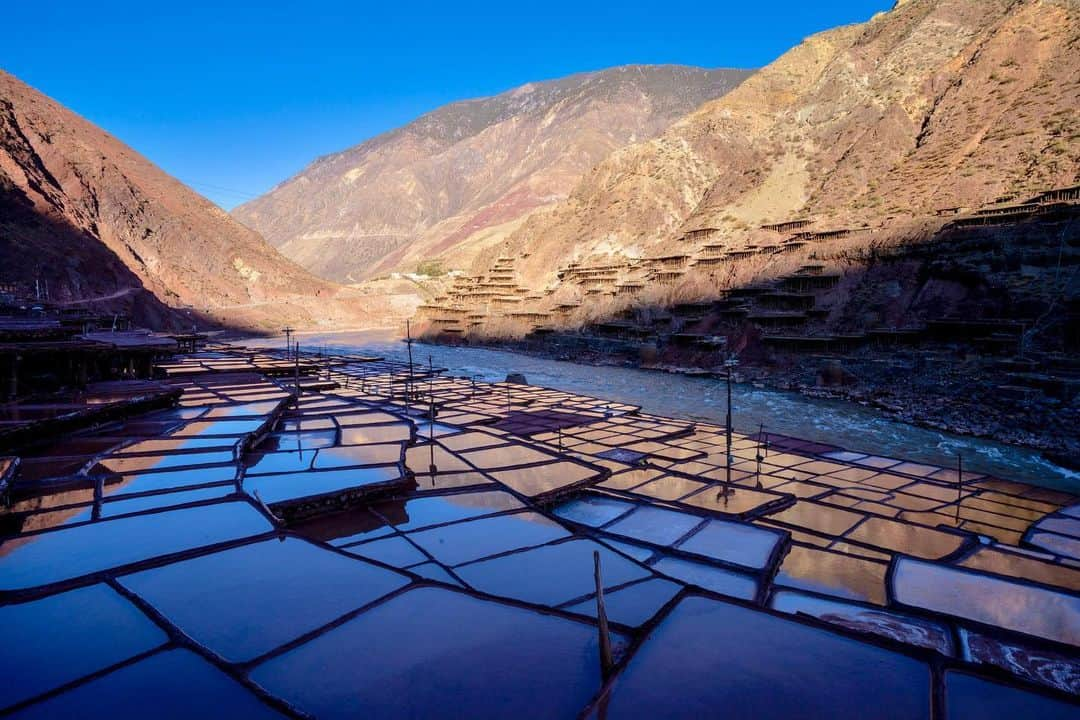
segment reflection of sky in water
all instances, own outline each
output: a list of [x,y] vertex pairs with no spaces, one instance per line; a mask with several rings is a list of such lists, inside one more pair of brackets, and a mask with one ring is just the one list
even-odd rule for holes
[[672,556],[663,556],[653,564],[653,568],[658,572],[688,583],[725,595],[746,600],[752,600],[758,592],[757,583],[752,577],[707,564],[695,562]]
[[491,491],[432,497],[423,497],[404,500],[391,500],[372,506],[375,511],[385,517],[401,531],[407,531],[435,525],[522,507],[522,503],[509,493],[498,491]]
[[886,571],[886,565],[855,558],[846,555],[816,550],[799,546],[793,546],[783,561],[775,580],[776,584],[813,591],[845,598],[865,601],[877,604],[884,604],[886,600],[884,582]]
[[[610,620],[632,626],[639,626],[654,616],[681,588],[678,584],[659,578],[637,583],[613,592],[605,592],[605,611]],[[596,616],[596,599],[590,599],[566,609],[570,611],[594,617]]]
[[958,616],[1036,636],[1076,645],[1080,643],[1080,601],[1076,597],[1032,586],[901,557],[893,579],[897,601],[905,604],[947,614]]
[[[198,718],[203,717],[226,717],[274,720],[283,717],[260,701],[240,684],[193,652],[181,648],[159,653],[110,673],[26,709],[18,717],[45,720],[64,717],[79,717],[126,718],[146,716],[148,707],[167,708],[168,717]],[[165,711],[160,710],[153,715],[162,716]]]
[[751,568],[763,568],[768,562],[776,546],[782,538],[780,534],[752,526],[713,519],[702,529],[680,545],[680,550],[701,555]]
[[402,477],[398,465],[390,465],[338,470],[310,471],[297,473],[260,475],[245,478],[243,488],[249,495],[256,496],[263,502],[269,504],[285,502],[395,481]]
[[319,627],[408,583],[407,578],[390,571],[353,560],[292,537],[264,541],[125,576],[119,582],[155,607],[186,634],[233,663],[247,661]]
[[129,517],[98,523],[73,527],[7,541],[0,547],[6,556],[0,566],[0,590],[17,590],[81,576],[153,557],[265,532],[273,527],[247,503],[225,502],[219,504]]
[[149,650],[168,641],[164,632],[150,621],[134,606],[105,584],[98,584],[51,596],[34,602],[9,605],[0,609],[0,621],[4,624],[5,643],[10,651],[0,653],[0,672],[5,679],[0,701],[5,705],[22,701]]
[[[875,410],[848,403],[813,399],[796,394],[737,385],[734,392],[735,427],[742,432],[752,432],[763,422],[767,431],[838,445],[852,450],[893,456],[954,467],[957,453],[963,453],[965,469],[1076,492],[1080,490],[1080,475],[1049,463],[1036,452],[976,438],[963,437],[903,424],[889,419]],[[416,344],[413,360],[426,364],[429,355],[436,366],[447,367],[451,375],[468,376],[487,381],[503,380],[508,372],[521,372],[533,384],[640,405],[648,412],[723,424],[726,408],[726,390],[723,381],[620,368],[597,368],[479,348],[458,348]],[[328,348],[379,355],[404,361],[407,355],[405,343],[387,340],[384,332],[309,336],[301,340],[302,350]],[[281,345],[277,338],[267,343]]]
[[1008,686],[950,670],[945,673],[947,717],[988,718],[992,717],[1011,718],[1029,717],[1044,720],[1074,720],[1077,711],[1074,706],[1046,697],[1024,692]]
[[461,578],[473,588],[494,595],[512,598],[532,603],[554,606],[593,593],[595,589],[593,552],[600,553],[603,570],[602,580],[605,588],[621,585],[648,577],[648,570],[590,540],[577,539],[463,566],[457,570]]
[[671,545],[703,522],[703,517],[656,507],[644,506],[606,528],[607,532],[618,535],[659,545]]
[[536,513],[525,512],[514,514],[474,520],[411,533],[410,537],[437,560],[451,566],[508,551],[544,543],[570,536],[561,526]]
[[608,717],[679,718],[721,717],[726,715],[762,718],[829,718],[833,720],[854,720],[869,717],[911,720],[930,717],[930,668],[917,660],[814,628],[731,604],[691,597],[682,602],[664,619],[615,680],[607,707]]
[[595,627],[506,605],[496,604],[439,588],[419,588],[405,592],[293,650],[257,666],[251,676],[258,685],[320,719],[382,716],[429,717],[467,714],[470,718],[545,717],[574,717],[601,685]]

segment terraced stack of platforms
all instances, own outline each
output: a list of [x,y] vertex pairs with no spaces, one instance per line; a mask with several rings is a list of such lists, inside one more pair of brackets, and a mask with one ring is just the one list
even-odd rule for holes
[[545,294],[532,292],[516,280],[513,258],[499,258],[486,275],[478,276],[456,275],[444,294],[419,307],[416,319],[420,335],[452,339],[482,331],[490,322],[506,319],[523,328],[523,333],[530,332],[550,321],[552,315],[536,302],[545,298]]
[[[809,219],[762,227],[770,232],[788,233],[789,237],[779,244],[770,240],[759,245],[730,248],[716,228],[704,228],[687,232],[680,243],[692,247],[689,251],[672,252],[616,262],[571,262],[557,271],[558,284],[536,291],[519,284],[512,257],[499,257],[486,274],[478,276],[456,275],[445,292],[419,308],[417,319],[423,335],[434,338],[497,337],[502,333],[523,336],[538,330],[542,333],[573,326],[582,302],[590,313],[597,302],[615,298],[624,303],[633,302],[648,289],[672,289],[694,275],[716,282],[719,273],[729,271],[732,262],[757,256],[786,253],[815,242],[850,236],[855,230],[804,230],[812,223]],[[771,315],[763,314],[760,324],[766,327],[787,327],[792,324],[786,320],[774,322]],[[779,289],[798,281],[802,276],[798,274],[778,280]],[[811,282],[827,290],[839,276],[828,274],[832,284],[823,285],[820,279]]]
[[[590,309],[598,301],[616,298],[622,302],[633,301],[647,289],[673,288],[695,274],[713,281],[735,261],[756,256],[790,252],[813,242],[849,236],[853,230],[798,231],[780,244],[770,241],[757,245],[735,248],[722,241],[719,229],[704,228],[688,232],[681,242],[695,247],[690,252],[673,252],[617,262],[571,262],[557,272],[558,284],[539,291],[531,291],[519,284],[512,258],[502,257],[495,261],[488,273],[476,277],[461,275],[454,277],[445,294],[420,307],[417,319],[425,336],[448,339],[472,336],[498,336],[500,332],[521,336],[539,330],[543,333],[573,325],[575,315],[582,302]],[[807,227],[811,221],[801,220],[764,228],[778,233]],[[779,280],[779,286],[799,280],[800,275]],[[765,315],[761,324],[772,328],[771,317]]]
[[282,717],[431,716],[453,711],[467,717],[702,717],[721,707],[746,707],[763,716],[943,718],[1075,716],[1080,688],[1080,513],[1077,497],[1062,492],[783,437],[734,435],[730,463],[723,428],[645,414],[635,407],[538,387],[447,377],[442,371],[347,354],[276,358],[312,368],[313,390],[257,372],[275,355],[220,347],[179,358],[162,370],[180,394],[176,406],[75,435],[25,456],[9,486],[0,547],[0,615],[8,632],[0,705],[22,717],[136,714],[162,706],[178,716]]
[[[714,228],[703,228],[689,231],[682,236],[679,244],[694,248],[688,264],[690,268],[714,278],[717,272],[734,261],[745,260],[756,256],[786,254],[820,242],[850,237],[854,234],[868,232],[870,228],[813,229],[814,219],[800,218],[761,226],[759,232],[749,237],[757,242],[748,241],[740,245],[734,245],[726,240],[722,231]],[[778,242],[774,239],[774,235],[784,236],[783,240]]]
[[[796,217],[746,231],[737,244],[720,229],[709,227],[686,230],[679,240],[647,251],[643,257],[599,254],[571,261],[555,272],[556,280],[542,288],[526,288],[508,256],[496,259],[485,276],[455,278],[447,293],[422,310],[427,338],[473,341],[537,339],[547,344],[552,335],[569,353],[582,345],[602,353],[602,328],[617,322],[649,330],[636,338],[651,346],[679,345],[675,336],[753,338],[757,354],[813,353],[846,354],[864,347],[939,345],[929,323],[969,316],[965,308],[944,310],[932,297],[943,292],[955,306],[990,295],[998,303],[983,320],[1009,320],[996,314],[1022,313],[1011,321],[1027,323],[1035,342],[1053,351],[1080,346],[1080,338],[1073,329],[1077,304],[1065,286],[1064,302],[1060,297],[1062,270],[1080,262],[1073,229],[1080,204],[1075,186],[1050,189],[1020,203],[1014,196],[970,213],[966,208],[940,208],[933,217],[907,218],[914,229],[906,234],[880,228],[845,226],[841,219]],[[1016,353],[1019,346],[1015,332],[995,333],[973,339],[972,349],[995,357]],[[703,323],[669,322],[673,305],[708,300],[715,304]],[[1020,391],[1039,380],[995,378],[994,383]],[[1037,374],[1052,375],[1057,385],[1072,379],[1054,374],[1044,362]],[[642,349],[624,348],[632,360]],[[708,364],[707,357],[688,360]]]
[[956,227],[964,227],[1013,223],[1026,220],[1036,216],[1061,214],[1080,201],[1080,185],[1050,189],[1022,202],[1016,202],[1014,197],[1010,196],[999,198],[998,202],[970,213],[955,212],[958,217],[950,223]]

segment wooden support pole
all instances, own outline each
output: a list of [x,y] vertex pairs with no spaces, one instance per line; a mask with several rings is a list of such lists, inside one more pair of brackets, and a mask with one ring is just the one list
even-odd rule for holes
[[96,521],[100,519],[103,499],[103,490],[104,476],[99,476],[95,478],[94,487],[92,513],[91,518]]
[[732,377],[733,367],[729,364],[726,380],[727,397],[726,428],[726,490],[730,487],[731,481],[731,474],[733,458],[732,453]]
[[300,395],[299,372],[299,344],[297,341],[296,348],[296,352],[294,356],[294,380],[297,406],[299,406]]
[[614,663],[603,591],[600,555],[598,551],[593,551],[594,563],[594,577],[596,593],[596,599],[599,640],[599,652],[602,678],[607,681],[613,669]]
[[433,391],[433,361],[431,356],[429,356],[429,440],[430,456],[429,471],[432,477],[433,484],[437,469],[434,457],[434,428],[436,412]]
[[759,489],[763,487],[761,479],[761,470],[764,457],[762,449],[763,423],[759,424],[759,434],[756,455],[756,484]]
[[410,386],[414,384],[413,371],[413,362],[412,345],[413,341],[411,337],[411,327],[410,322],[407,318],[406,322],[408,359],[409,373],[409,384]]
[[957,463],[957,498],[954,524],[959,524],[959,513],[962,500],[962,475],[963,471],[962,460],[962,456],[958,452]]

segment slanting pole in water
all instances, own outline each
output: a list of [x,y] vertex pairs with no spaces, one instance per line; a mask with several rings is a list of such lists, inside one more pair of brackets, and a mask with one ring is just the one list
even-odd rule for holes
[[603,590],[600,555],[598,551],[593,551],[594,563],[594,579],[595,583],[599,641],[599,651],[602,677],[606,680],[610,675],[614,665]]

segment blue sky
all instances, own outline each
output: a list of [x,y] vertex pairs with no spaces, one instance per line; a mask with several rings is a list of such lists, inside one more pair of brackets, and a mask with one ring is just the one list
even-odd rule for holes
[[763,0],[747,2],[669,0],[612,4],[557,0],[538,3],[427,2],[423,0],[381,3],[325,1],[289,4],[270,2],[60,2],[14,3],[3,11],[6,28],[0,50],[0,66],[107,130],[226,209],[267,190],[320,155],[346,148],[453,100],[494,94],[530,81],[630,63],[677,63],[710,67],[761,67],[810,34],[840,24],[862,21],[892,5],[894,0]]

